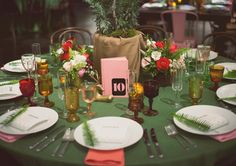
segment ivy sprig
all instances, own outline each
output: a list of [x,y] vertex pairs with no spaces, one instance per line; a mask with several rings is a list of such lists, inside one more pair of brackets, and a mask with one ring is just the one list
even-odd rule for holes
[[27,105],[25,106],[24,106],[19,110],[12,114],[6,117],[6,119],[5,119],[1,122],[0,123],[1,124],[5,126],[12,122],[14,120],[20,115],[26,111],[28,107],[28,105]]
[[90,146],[95,146],[96,142],[97,144],[97,139],[96,139],[94,131],[92,130],[91,129],[87,121],[84,121],[83,124],[83,135],[85,139],[85,143]]
[[196,117],[190,116],[186,114],[180,113],[177,114],[178,113],[173,114],[173,115],[178,121],[182,122],[187,125],[200,130],[203,131],[207,131],[209,130],[211,126],[207,122]]

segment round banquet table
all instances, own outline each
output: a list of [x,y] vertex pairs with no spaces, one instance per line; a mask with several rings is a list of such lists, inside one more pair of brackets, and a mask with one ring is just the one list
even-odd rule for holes
[[[147,128],[149,130],[153,127],[156,131],[164,156],[163,160],[157,157],[149,159],[146,152],[146,148],[143,139],[132,145],[124,149],[125,153],[125,165],[134,166],[171,166],[175,165],[186,166],[190,165],[202,166],[225,165],[235,159],[236,153],[236,139],[221,143],[208,136],[192,134],[179,129],[180,133],[188,137],[197,144],[197,148],[192,147],[188,150],[183,149],[179,143],[173,138],[168,136],[163,127],[171,122],[172,116],[171,114],[177,110],[171,105],[166,103],[161,99],[170,99],[174,100],[174,93],[170,87],[162,87],[159,92],[159,96],[154,99],[153,108],[157,109],[160,113],[158,116],[148,117],[139,112],[139,115],[144,118],[143,128]],[[8,154],[22,165],[29,166],[41,166],[58,165],[75,166],[84,165],[84,160],[89,148],[87,148],[82,146],[75,141],[70,143],[64,157],[52,157],[51,154],[58,144],[60,143],[61,139],[57,139],[54,143],[50,144],[47,148],[42,151],[38,152],[29,149],[28,147],[48,133],[54,128],[62,124],[63,124],[67,127],[76,127],[82,123],[82,119],[85,119],[85,115],[79,114],[81,119],[79,122],[71,123],[59,118],[58,122],[55,125],[48,129],[34,134],[27,135],[20,139],[12,143],[7,143],[3,141],[0,141],[0,148],[8,153]],[[118,109],[115,105],[119,103],[126,105],[128,104],[128,98],[114,98],[111,103],[95,102],[92,105],[92,110],[96,112],[96,117],[113,116],[121,116],[125,112]],[[208,105],[221,106],[221,103],[216,100],[215,92],[209,90],[205,87],[203,96],[199,104]],[[22,104],[25,100],[22,96],[15,99],[0,101],[1,109],[0,107],[0,112],[4,112],[7,108],[8,103],[17,105]],[[63,102],[58,97],[56,91],[58,90],[54,87],[54,93],[49,96],[50,100],[54,101],[55,105],[52,109],[59,112],[63,107]],[[180,102],[186,106],[191,105],[187,96],[188,92],[188,85],[186,84],[187,80],[186,80],[180,96]],[[9,76],[21,76],[21,74],[17,74],[0,71],[1,78]],[[85,108],[85,104],[80,96],[80,103],[81,107],[78,112],[80,112]],[[144,99],[145,108],[148,106],[148,101],[146,97]],[[219,56],[215,61],[220,61],[222,60]],[[229,83],[228,81],[224,80],[221,84]],[[152,144],[152,149],[154,152],[154,147]],[[3,159],[0,155],[1,162]],[[55,72],[56,68],[55,70],[50,72]]]

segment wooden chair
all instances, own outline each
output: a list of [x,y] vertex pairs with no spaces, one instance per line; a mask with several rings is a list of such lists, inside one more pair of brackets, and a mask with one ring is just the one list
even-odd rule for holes
[[78,44],[83,45],[91,45],[92,43],[92,36],[91,32],[85,29],[77,27],[65,27],[67,28],[63,28],[56,31],[50,36],[50,44],[58,43],[62,43],[71,38],[75,38]]
[[228,57],[228,58],[236,60],[236,33],[234,32],[215,32],[210,34],[209,34],[204,37],[202,41],[202,44],[206,45],[210,45],[212,50],[218,52],[218,55]]
[[163,25],[165,31],[169,32],[173,32],[173,38],[177,45],[181,47],[183,44],[185,40],[192,40],[195,44],[196,46],[197,41],[196,37],[197,31],[198,16],[196,13],[188,11],[178,10],[166,10],[161,13],[161,19],[164,24]]
[[156,40],[154,41],[163,40],[166,36],[166,31],[162,28],[157,26],[151,25],[140,25],[142,26],[138,26],[136,29],[140,31],[144,34],[149,36],[150,37],[154,40]]

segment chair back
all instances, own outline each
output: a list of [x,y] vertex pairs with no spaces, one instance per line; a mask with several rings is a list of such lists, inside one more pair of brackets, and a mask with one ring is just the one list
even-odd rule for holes
[[151,25],[140,25],[142,26],[138,26],[136,29],[140,31],[144,34],[149,36],[150,37],[155,41],[162,40],[166,38],[166,31],[162,28],[157,26]]
[[173,33],[173,38],[175,42],[180,43],[190,39],[195,40],[195,44],[196,43],[195,34],[197,29],[195,24],[198,22],[198,16],[196,13],[188,11],[178,10],[166,10],[161,13],[161,19],[164,24],[163,26],[165,31],[172,31]]
[[202,44],[206,45],[210,45],[211,46],[211,50],[215,51],[219,54],[218,55],[226,57],[232,59],[236,60],[236,33],[234,32],[215,32],[210,34],[209,34],[204,37],[202,41]]
[[85,29],[78,27],[65,27],[67,28],[62,28],[54,32],[50,37],[50,44],[58,43],[62,43],[61,44],[72,37],[76,39],[77,43],[77,44],[84,45],[91,45],[92,43],[92,36],[91,32]]

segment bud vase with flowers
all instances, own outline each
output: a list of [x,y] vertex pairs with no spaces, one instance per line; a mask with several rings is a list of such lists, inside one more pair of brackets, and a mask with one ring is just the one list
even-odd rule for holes
[[151,38],[147,37],[146,38],[145,46],[146,50],[142,52],[143,56],[141,62],[142,69],[144,74],[147,74],[158,81],[159,86],[169,86],[170,84],[170,71],[173,67],[177,66],[172,64],[177,64],[180,66],[184,67],[185,66],[184,57],[184,53],[189,49],[185,48],[177,48],[177,46],[175,43],[168,39],[166,39],[158,41],[153,41]]

